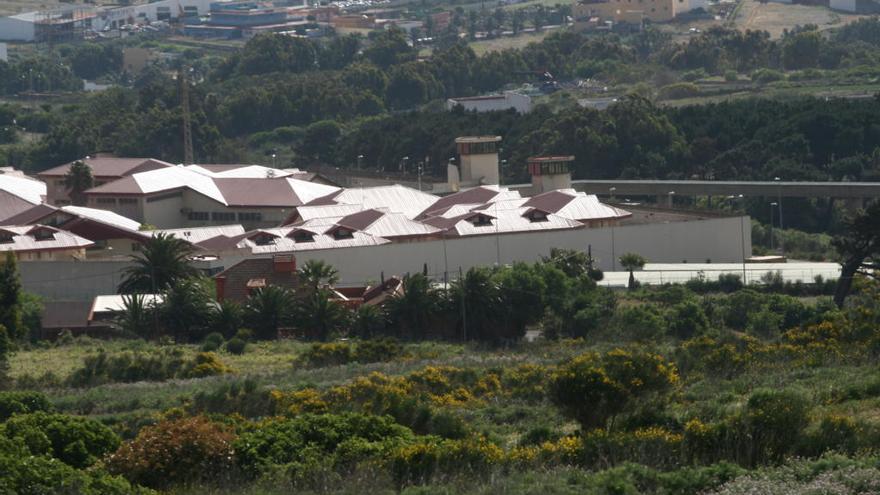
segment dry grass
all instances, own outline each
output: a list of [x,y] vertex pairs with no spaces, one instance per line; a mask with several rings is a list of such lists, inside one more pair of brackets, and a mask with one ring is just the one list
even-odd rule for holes
[[825,7],[787,4],[773,2],[763,3],[756,0],[742,0],[743,4],[735,21],[736,27],[745,30],[763,30],[769,32],[772,38],[779,38],[785,29],[790,29],[798,25],[815,24],[822,30],[840,27],[861,17],[862,16],[834,12]]

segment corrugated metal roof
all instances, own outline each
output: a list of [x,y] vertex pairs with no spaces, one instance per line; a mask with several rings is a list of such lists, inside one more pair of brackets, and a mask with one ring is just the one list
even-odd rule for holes
[[360,205],[341,204],[343,205],[332,204],[334,205],[323,205],[311,206],[305,205],[297,207],[297,211],[299,218],[298,223],[303,223],[314,220],[325,218],[340,218],[363,210]]
[[263,178],[279,178],[291,176],[292,172],[259,165],[190,165],[185,168],[205,175],[217,178],[252,178],[256,179]]
[[[90,315],[97,313],[116,312],[125,310],[125,299],[132,296],[113,294],[115,295],[100,295],[95,297],[91,307]],[[160,294],[142,294],[146,304],[151,305],[164,301],[164,296]]]
[[[94,177],[121,177],[149,170],[166,167],[173,167],[172,164],[159,160],[151,158],[132,158],[109,156],[97,156],[80,159],[89,166]],[[46,170],[37,174],[39,176],[63,176],[67,174],[71,166],[75,162],[71,162]]]
[[41,207],[32,203],[14,194],[4,190],[0,190],[0,220],[10,223],[29,223],[26,221],[12,220],[20,217],[25,218],[29,218],[38,212],[42,212],[42,210],[35,210]]
[[47,193],[46,183],[17,174],[0,174],[0,190],[5,191],[33,204],[40,204]]
[[[247,237],[238,242],[237,247],[250,249],[253,254],[264,254],[331,249],[350,247],[375,246],[389,243],[389,240],[362,232],[353,232],[351,238],[336,239],[331,235],[324,234],[324,230],[307,229],[312,232],[319,232],[314,235],[312,241],[306,242],[297,242],[289,235],[299,228],[263,229],[247,233]],[[264,245],[259,245],[251,239],[261,232],[274,237],[274,242]]]
[[419,214],[437,201],[436,196],[397,184],[393,185],[347,189],[341,190],[338,194],[317,198],[309,203],[313,205],[339,204],[360,205],[365,209],[384,208],[392,212],[402,213],[411,218],[416,218]]
[[533,207],[549,213],[553,213],[566,218],[583,221],[612,218],[622,218],[631,216],[630,212],[601,203],[595,195],[590,195],[570,189],[551,191],[531,197],[522,206]]
[[64,206],[60,209],[67,213],[122,229],[134,231],[138,231],[141,223],[110,211],[99,209],[77,206]]
[[[135,174],[89,190],[88,193],[103,194],[148,194],[177,189],[183,187],[191,189],[224,205],[231,206],[297,206],[321,197],[338,192],[340,188],[286,177],[267,178],[264,173],[258,177],[246,177],[256,170],[275,170],[257,166],[252,166],[218,173],[196,166],[176,166]],[[235,177],[240,170],[242,177]]]
[[233,237],[245,234],[245,229],[240,225],[227,225],[223,226],[212,226],[176,229],[161,229],[147,232],[152,235],[162,233],[176,237],[187,241],[193,244],[199,243],[222,236],[229,237]]
[[[451,219],[433,219],[450,226],[449,234],[458,236],[487,235],[499,233],[530,232],[565,229],[575,229],[584,227],[582,223],[552,214],[547,215],[545,221],[531,221],[526,215],[530,208],[502,209],[497,210],[490,208],[479,212],[491,218],[491,223],[484,225],[475,225],[468,219],[474,217],[474,213]],[[443,228],[440,224],[436,226]]]
[[[42,225],[6,226],[0,225],[0,232],[7,232],[12,234],[12,242],[0,243],[0,251],[10,251],[19,252],[85,248],[93,245],[93,242],[65,231]],[[34,236],[35,231],[44,229],[53,232],[52,238],[37,240]]]

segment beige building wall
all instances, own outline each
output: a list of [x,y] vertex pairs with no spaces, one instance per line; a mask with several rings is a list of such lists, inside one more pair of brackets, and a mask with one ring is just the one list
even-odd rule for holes
[[85,248],[75,248],[73,249],[64,249],[41,251],[17,252],[15,253],[17,260],[22,261],[69,261],[75,259],[83,259],[85,256]]

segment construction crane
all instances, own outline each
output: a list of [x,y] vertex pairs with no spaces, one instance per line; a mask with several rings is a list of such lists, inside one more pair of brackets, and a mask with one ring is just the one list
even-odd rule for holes
[[181,102],[181,108],[183,116],[183,134],[184,164],[189,165],[194,164],[194,158],[191,123],[191,115],[189,93],[189,87],[187,75],[187,68],[183,66],[179,69],[178,76],[178,81],[180,85],[179,93]]

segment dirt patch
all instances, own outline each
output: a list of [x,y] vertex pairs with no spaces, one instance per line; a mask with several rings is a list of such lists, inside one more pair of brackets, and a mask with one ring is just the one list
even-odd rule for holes
[[743,3],[735,20],[736,27],[743,30],[761,30],[769,32],[772,38],[780,38],[784,30],[793,28],[798,25],[814,24],[818,26],[820,30],[825,30],[840,27],[861,17],[857,15],[835,12],[825,7],[788,4],[773,2],[764,3],[754,0],[742,0]]

